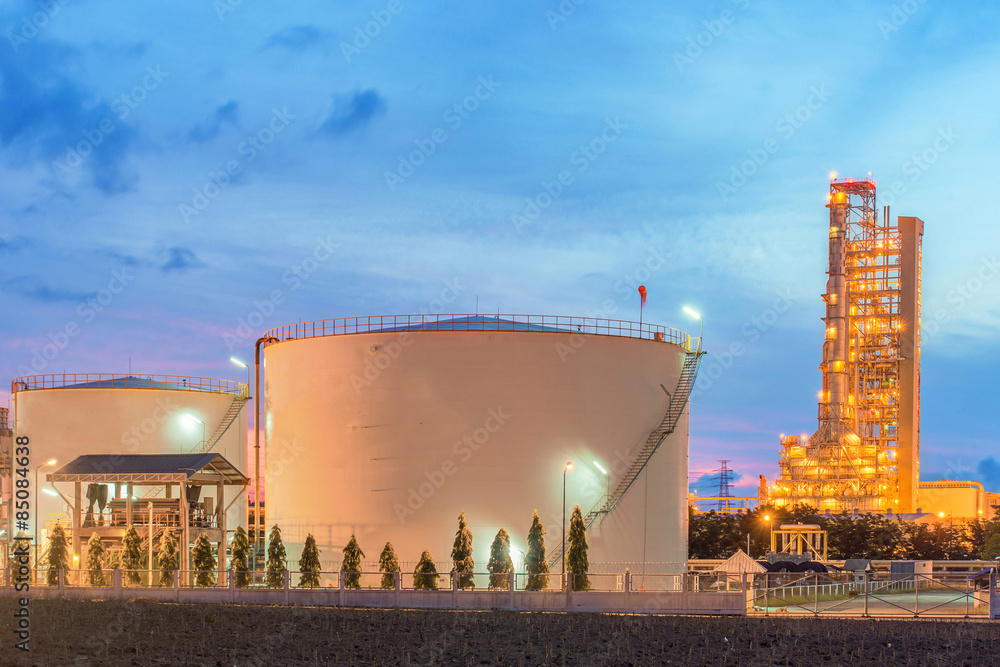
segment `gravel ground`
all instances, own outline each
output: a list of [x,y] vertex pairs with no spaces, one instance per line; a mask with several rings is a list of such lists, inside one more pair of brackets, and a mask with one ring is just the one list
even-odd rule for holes
[[[986,622],[716,617],[641,616],[576,613],[465,612],[157,603],[152,601],[94,602],[34,600],[31,604],[31,653],[15,650],[13,633],[5,632],[0,665],[412,665],[581,666],[710,665],[714,666],[919,665],[992,665],[1000,661],[1000,636],[997,625]],[[2,618],[11,619],[15,606],[13,600],[1,600]]]

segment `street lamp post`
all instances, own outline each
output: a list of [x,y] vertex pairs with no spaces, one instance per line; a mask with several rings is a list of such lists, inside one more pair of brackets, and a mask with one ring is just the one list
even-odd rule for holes
[[699,340],[698,347],[699,353],[702,347],[703,331],[703,318],[698,312],[687,306],[683,306],[683,311],[690,316],[699,320],[700,324]]
[[35,510],[36,508],[34,519],[34,538],[33,542],[36,550],[36,568],[37,566],[37,556],[39,552],[38,541],[38,515],[39,517],[38,490],[39,486],[38,481],[38,473],[41,467],[56,464],[56,459],[51,459],[39,465],[35,469]]
[[234,357],[230,357],[230,361],[236,365],[245,368],[247,372],[247,390],[249,394],[250,388],[250,370],[249,365],[238,359]]
[[770,515],[764,515],[764,519],[768,522],[770,531],[770,549],[773,553],[775,547],[773,537],[773,523]]
[[566,473],[573,468],[572,462],[567,462],[564,468],[563,475],[563,487],[562,510],[562,533],[561,550],[562,554],[561,563],[561,574],[564,588],[565,584],[566,538],[566,528],[565,524],[566,520]]

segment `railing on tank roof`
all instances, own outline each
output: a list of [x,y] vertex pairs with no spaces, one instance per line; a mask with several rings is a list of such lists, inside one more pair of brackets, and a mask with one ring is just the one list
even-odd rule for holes
[[265,339],[278,339],[270,344],[295,339],[380,332],[411,331],[516,331],[573,334],[590,334],[643,339],[674,343],[693,350],[699,340],[680,330],[653,324],[597,318],[565,316],[504,314],[492,315],[452,314],[419,314],[354,317],[303,322],[271,329],[264,334]]
[[185,390],[218,393],[249,395],[249,388],[246,383],[208,378],[171,375],[92,374],[50,374],[15,378],[11,382],[11,393],[19,391],[62,388],[97,389],[115,388]]

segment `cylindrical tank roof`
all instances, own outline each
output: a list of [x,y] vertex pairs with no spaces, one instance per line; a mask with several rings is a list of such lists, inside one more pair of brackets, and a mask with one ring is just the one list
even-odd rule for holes
[[265,345],[292,340],[327,336],[408,331],[493,331],[585,334],[642,339],[673,343],[691,349],[698,341],[687,333],[677,329],[652,324],[599,318],[566,316],[502,314],[492,315],[466,314],[418,314],[353,317],[302,322],[275,328],[264,333]]
[[248,395],[249,389],[246,383],[208,378],[172,375],[97,374],[58,374],[27,376],[12,379],[11,392],[47,389],[147,389],[195,391]]

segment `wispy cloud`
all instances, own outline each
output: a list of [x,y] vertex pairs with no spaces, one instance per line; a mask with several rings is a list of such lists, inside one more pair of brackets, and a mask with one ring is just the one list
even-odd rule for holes
[[20,276],[15,278],[0,280],[4,291],[29,299],[45,303],[64,302],[78,302],[83,301],[94,296],[94,293],[82,292],[66,288],[52,286],[36,276]]
[[321,131],[334,135],[342,135],[363,127],[377,117],[383,114],[386,109],[386,101],[373,87],[362,91],[358,91],[348,96],[336,94],[332,111],[319,127]]
[[270,35],[261,47],[261,51],[271,49],[285,49],[290,51],[301,52],[314,48],[325,48],[332,38],[332,33],[310,25],[303,25],[290,27]]
[[138,178],[126,165],[127,157],[137,146],[137,134],[130,125],[118,122],[113,133],[102,133],[99,144],[89,140],[85,132],[95,135],[103,119],[119,120],[109,103],[93,90],[84,86],[73,72],[82,54],[74,47],[37,38],[23,45],[17,54],[11,49],[0,49],[0,128],[0,153],[13,167],[20,168],[41,163],[48,167],[55,162],[72,162],[74,149],[81,143],[87,144],[87,158],[81,162],[94,187],[106,195],[118,194],[132,190]]
[[183,273],[198,269],[203,268],[207,265],[199,260],[195,253],[191,249],[180,246],[174,246],[167,249],[168,256],[167,260],[159,268],[165,273]]
[[218,136],[224,124],[237,125],[237,114],[240,104],[233,99],[226,103],[216,108],[211,118],[197,125],[188,132],[188,140],[193,143],[204,143]]

